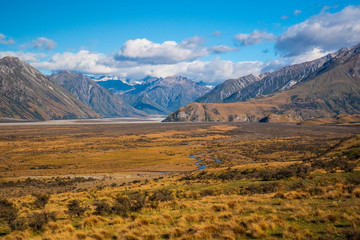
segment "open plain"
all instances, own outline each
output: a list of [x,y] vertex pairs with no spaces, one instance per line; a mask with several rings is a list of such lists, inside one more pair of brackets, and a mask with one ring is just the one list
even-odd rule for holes
[[104,123],[100,121],[86,124],[4,124],[0,126],[0,193],[3,198],[0,208],[0,235],[6,239],[207,239],[245,239],[249,238],[270,239],[339,239],[359,236],[360,216],[360,174],[358,166],[360,154],[360,128],[356,126],[319,126],[272,123]]

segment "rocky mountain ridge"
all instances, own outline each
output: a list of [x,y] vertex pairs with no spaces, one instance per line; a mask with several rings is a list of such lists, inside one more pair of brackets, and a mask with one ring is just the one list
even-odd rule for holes
[[[259,88],[255,88],[252,93],[260,93],[253,95],[250,94],[246,96],[247,101],[243,102],[223,103],[193,103],[186,106],[169,115],[165,121],[229,121],[252,122],[256,121],[269,122],[297,122],[314,118],[325,117],[334,117],[340,114],[360,114],[360,44],[352,48],[343,48],[334,54],[328,55],[326,57],[295,66],[295,68],[291,66],[283,68],[254,83]],[[288,84],[291,80],[297,83],[284,89],[283,86]],[[274,81],[275,76],[280,74],[282,77]],[[239,91],[244,92],[246,88],[250,88],[251,85]],[[272,89],[278,89],[275,93]],[[253,96],[257,98],[248,99]],[[286,79],[284,76],[290,76]],[[267,93],[267,95],[258,95]]]
[[101,86],[93,80],[79,73],[72,73],[68,71],[62,71],[56,74],[52,74],[50,77],[51,80],[57,83],[69,91],[77,98],[103,117],[127,117],[146,116],[145,113],[135,109],[124,102],[122,98],[118,95],[112,92]]
[[169,76],[171,77],[162,78],[148,77],[143,80],[141,85],[136,85],[134,89],[124,92],[121,96],[126,102],[135,108],[150,114],[158,114],[162,115],[171,113],[177,109],[190,103],[199,97],[211,90],[208,87],[201,85],[181,76]]
[[57,84],[49,80],[47,76],[43,74],[28,64],[15,57],[5,57],[0,60],[0,118],[7,118],[18,119],[39,120],[62,119],[87,118],[101,118],[101,116],[89,108],[75,97],[69,92]]

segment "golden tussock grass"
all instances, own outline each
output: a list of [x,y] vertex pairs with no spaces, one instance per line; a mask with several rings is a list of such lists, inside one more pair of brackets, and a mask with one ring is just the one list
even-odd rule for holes
[[[37,231],[27,228],[21,232],[10,228],[12,225],[4,221],[0,222],[0,230],[5,239],[203,239],[316,239],[324,237],[327,228],[331,237],[344,237],[343,228],[360,228],[360,204],[359,171],[345,172],[340,170],[330,171],[312,168],[313,158],[318,157],[323,161],[328,161],[334,152],[347,156],[356,146],[348,142],[357,140],[347,140],[338,146],[337,133],[332,133],[330,137],[305,137],[293,136],[268,139],[242,139],[238,127],[230,125],[208,125],[197,130],[195,126],[190,132],[183,129],[166,131],[162,133],[149,131],[144,133],[117,136],[110,133],[106,136],[73,135],[41,136],[45,143],[32,138],[24,138],[14,139],[9,146],[19,145],[19,156],[15,156],[11,146],[5,149],[16,166],[14,171],[16,176],[32,173],[42,174],[48,171],[49,175],[67,173],[91,174],[103,163],[105,171],[114,171],[113,176],[92,175],[96,180],[86,182],[82,180],[69,184],[63,179],[44,178],[41,182],[25,180],[11,183],[10,189],[28,188],[39,191],[44,185],[51,193],[50,200],[43,209],[34,207],[33,203],[35,198],[25,193],[18,197],[7,197],[19,211],[19,215],[28,221],[34,212],[55,212],[56,219],[46,222],[44,229]],[[195,160],[189,158],[189,154],[200,156],[208,166],[207,170],[184,173],[175,172],[163,174],[146,172],[161,169],[185,171],[196,169]],[[68,212],[68,204],[75,198],[86,211],[82,214],[70,216]],[[52,169],[29,169],[19,160],[30,153],[29,166],[49,167]],[[131,180],[124,180],[114,173],[125,165]],[[302,166],[295,171],[311,170],[300,176],[295,175],[290,170],[294,163]],[[44,165],[46,157],[63,168],[57,169]],[[106,211],[96,211],[98,202],[105,202]],[[210,158],[215,158],[224,161],[221,165]],[[71,158],[75,155],[77,160],[71,166]],[[57,144],[53,152],[50,148],[50,144]],[[66,186],[50,188],[50,184]],[[263,126],[259,125],[262,130],[267,131]],[[132,178],[139,174],[139,178]],[[232,136],[235,131],[238,135]]]

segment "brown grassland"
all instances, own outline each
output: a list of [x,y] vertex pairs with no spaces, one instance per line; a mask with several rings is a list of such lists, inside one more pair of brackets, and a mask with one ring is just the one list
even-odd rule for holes
[[125,124],[46,125],[0,125],[0,238],[7,239],[235,239],[360,239],[360,126],[319,126],[287,124],[253,123],[166,123]]

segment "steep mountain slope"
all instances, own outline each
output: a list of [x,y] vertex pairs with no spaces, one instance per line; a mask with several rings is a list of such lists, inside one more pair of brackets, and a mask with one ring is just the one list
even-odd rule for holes
[[360,45],[340,50],[334,55],[317,70],[309,75],[293,86],[284,91],[243,102],[217,104],[205,103],[193,103],[169,115],[166,121],[240,121],[244,122],[249,121],[297,122],[313,118],[322,117],[333,117],[340,114],[360,114]]
[[235,79],[229,79],[218,85],[213,89],[200,98],[196,99],[196,102],[209,103],[219,103],[223,102],[224,99],[228,97],[235,92],[246,87],[247,86],[260,80],[261,78],[251,74],[246,76]]
[[23,119],[36,120],[63,119],[86,118],[99,118],[100,115],[91,110],[66,90],[50,80],[44,75],[28,64],[21,61],[15,57],[5,57],[0,60],[0,118],[7,118]]
[[222,102],[235,102],[244,101],[248,99],[253,98],[260,95],[266,95],[278,92],[279,91],[287,89],[293,86],[306,78],[311,74],[315,72],[322,67],[324,63],[330,60],[334,56],[330,54],[318,59],[312,61],[293,65],[284,67],[279,70],[272,73],[269,73],[261,80],[235,92],[228,97]]
[[265,73],[259,76],[250,75],[236,79],[231,79],[224,82],[202,97],[196,100],[196,102],[209,103],[238,102],[253,98],[257,96],[271,94],[281,90],[284,90],[296,84],[307,77],[307,76],[316,71],[323,66],[323,64],[329,60],[338,53],[330,54],[316,60],[284,67],[272,73]]
[[95,111],[101,115],[105,117],[124,117],[141,116],[145,116],[146,114],[140,111],[133,108],[123,101],[120,96],[102,87],[95,81],[79,73],[73,73],[66,71],[62,71],[57,74],[52,74],[49,78],[71,92],[77,98]]
[[116,93],[119,92],[121,92],[129,90],[133,88],[134,87],[128,84],[127,84],[120,80],[109,80],[105,81],[97,81],[98,84],[103,87],[112,91]]
[[210,90],[208,87],[196,83],[186,78],[179,76],[171,76],[173,77],[159,78],[155,78],[149,77],[145,79],[143,84],[139,85],[133,90],[128,91],[121,95],[124,100],[132,106],[138,109],[151,114],[169,114],[177,109],[190,103]]

